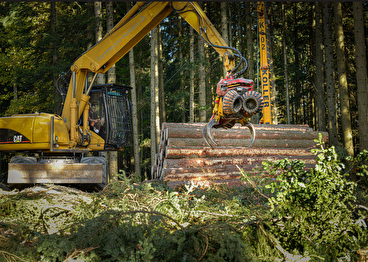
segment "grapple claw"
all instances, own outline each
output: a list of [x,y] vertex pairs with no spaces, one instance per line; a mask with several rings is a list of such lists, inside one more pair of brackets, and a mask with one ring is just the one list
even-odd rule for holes
[[249,122],[245,122],[247,123],[243,124],[243,126],[247,126],[249,128],[251,135],[251,139],[250,143],[248,147],[251,147],[253,143],[255,140],[255,136],[256,134],[253,124]]
[[220,123],[213,118],[209,123],[205,125],[202,131],[202,134],[204,139],[208,146],[209,146],[213,149],[216,145],[217,146],[216,142],[215,142],[211,132],[212,127],[215,125],[219,124]]

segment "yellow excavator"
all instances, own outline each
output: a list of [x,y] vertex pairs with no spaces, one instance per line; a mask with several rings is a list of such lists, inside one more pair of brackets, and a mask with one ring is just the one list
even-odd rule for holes
[[[188,24],[194,28],[207,44],[213,47],[223,59],[225,68],[228,73],[225,79],[220,80],[217,86],[217,96],[212,118],[203,130],[203,138],[210,147],[217,146],[211,134],[211,128],[231,128],[237,122],[250,128],[253,143],[255,136],[254,129],[248,119],[262,110],[263,102],[262,96],[253,90],[253,80],[238,78],[247,68],[247,62],[238,50],[228,46],[197,3],[193,2],[137,2],[103,39],[78,57],[68,71],[59,78],[57,85],[63,96],[63,108],[60,115],[46,113],[20,114],[0,118],[0,152],[26,153],[12,158],[8,165],[8,184],[31,183],[89,183],[103,185],[109,182],[106,172],[106,161],[104,157],[89,156],[93,151],[123,150],[131,135],[130,110],[131,105],[127,95],[131,87],[116,84],[94,85],[97,75],[105,73],[168,15],[174,11],[186,20]],[[92,80],[88,82],[88,75],[91,71],[94,74]],[[243,69],[237,72],[243,63]],[[240,60],[236,66],[235,60]]]

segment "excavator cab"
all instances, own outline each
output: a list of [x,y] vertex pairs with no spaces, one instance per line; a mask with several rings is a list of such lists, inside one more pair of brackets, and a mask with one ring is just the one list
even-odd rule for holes
[[112,150],[121,149],[129,143],[132,130],[130,114],[131,110],[131,103],[128,98],[129,86],[114,84],[106,84],[104,85],[94,85],[91,90],[90,97],[89,126],[91,131],[95,133],[105,140],[105,150]]

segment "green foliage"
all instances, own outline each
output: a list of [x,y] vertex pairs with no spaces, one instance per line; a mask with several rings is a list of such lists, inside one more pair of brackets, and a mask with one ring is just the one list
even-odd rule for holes
[[[349,158],[349,169],[341,163],[333,147],[324,149],[320,143],[321,149],[315,150],[318,165],[313,169],[306,169],[304,163],[286,159],[274,162],[265,162],[264,166],[267,176],[251,177],[242,171],[243,179],[249,186],[231,187],[220,185],[204,188],[192,185],[181,186],[174,189],[162,182],[138,183],[135,177],[119,176],[122,180],[111,183],[100,192],[86,193],[71,188],[52,185],[8,192],[0,197],[0,238],[0,257],[8,259],[17,258],[27,261],[63,261],[67,260],[100,261],[280,261],[322,261],[336,261],[344,256],[354,258],[357,249],[363,248],[368,240],[366,231],[367,203],[365,179],[367,173],[368,151],[364,151],[355,158]],[[362,179],[358,184],[347,179],[349,172],[356,172]],[[364,191],[358,200],[356,196],[358,189]]]
[[[355,210],[357,184],[347,179],[348,174],[344,166],[339,160],[334,147],[323,149],[320,135],[319,144],[322,148],[313,150],[317,157],[317,163],[314,169],[306,170],[304,163],[298,160],[291,161],[287,159],[275,162],[264,162],[265,170],[278,177],[270,186],[275,195],[269,199],[271,210],[274,216],[272,223],[268,223],[270,232],[289,250],[301,254],[317,254],[327,258],[335,260],[350,253],[354,253],[356,249],[365,244],[362,240],[366,239],[366,226],[363,215]],[[367,152],[363,158],[367,159]]]
[[[63,261],[69,259],[79,259],[86,261],[201,261],[253,261],[252,248],[246,240],[248,232],[253,231],[244,217],[250,217],[249,211],[235,196],[240,192],[224,186],[205,189],[193,186],[187,186],[174,190],[162,182],[137,184],[127,179],[109,184],[102,192],[89,194],[88,199],[85,194],[79,195],[62,188],[66,193],[59,202],[52,191],[48,196],[49,189],[38,193],[27,190],[17,193],[15,192],[1,199],[0,215],[6,215],[6,220],[15,224],[14,238],[7,238],[0,246],[0,251],[5,249],[16,256],[32,261]],[[26,239],[29,246],[19,244]],[[70,208],[70,200],[75,204]],[[60,187],[50,186],[51,189]]]

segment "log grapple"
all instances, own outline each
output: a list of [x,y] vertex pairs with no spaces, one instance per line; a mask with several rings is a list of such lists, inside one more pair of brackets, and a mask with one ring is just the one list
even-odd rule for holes
[[254,81],[252,80],[241,78],[236,78],[230,73],[227,77],[221,80],[217,85],[215,104],[212,117],[210,119],[209,123],[204,126],[202,133],[206,144],[212,148],[218,146],[213,137],[211,131],[212,128],[219,128],[230,129],[237,123],[238,123],[249,128],[251,135],[251,141],[248,147],[251,147],[254,141],[256,136],[254,127],[250,121],[250,117],[262,111],[264,102],[261,94],[253,90]]

